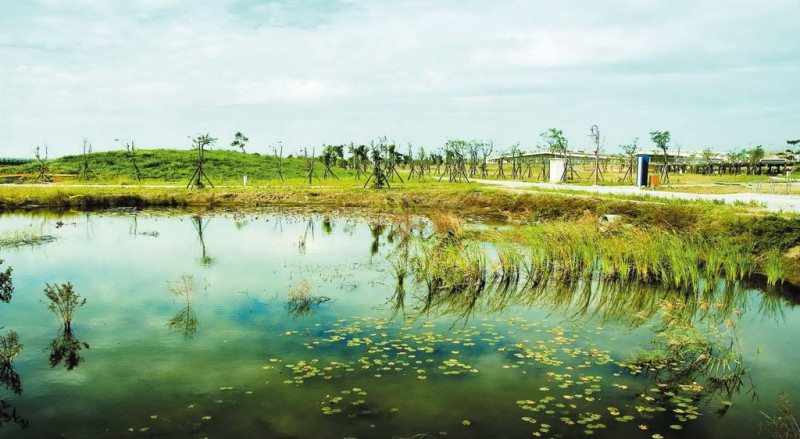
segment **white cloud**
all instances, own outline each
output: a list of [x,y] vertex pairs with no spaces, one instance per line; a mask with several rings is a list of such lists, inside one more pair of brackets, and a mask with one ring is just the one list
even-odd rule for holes
[[[292,149],[327,142],[364,141],[381,134],[438,147],[447,137],[492,138],[501,146],[519,140],[530,147],[545,128],[558,125],[580,145],[586,125],[600,123],[611,146],[656,129],[669,129],[686,144],[726,149],[750,142],[780,145],[798,124],[797,75],[800,44],[795,36],[800,5],[790,0],[777,0],[765,5],[742,1],[705,0],[688,4],[652,0],[585,3],[450,1],[307,3],[272,1],[191,2],[141,0],[118,2],[50,0],[0,6],[0,130],[4,133],[0,155],[27,155],[34,144],[48,142],[54,154],[76,153],[83,137],[91,137],[99,149],[114,148],[114,137],[136,138],[142,146],[185,146],[186,135],[207,130],[221,137],[240,129],[261,146],[281,139]],[[749,127],[731,134],[731,123]]]

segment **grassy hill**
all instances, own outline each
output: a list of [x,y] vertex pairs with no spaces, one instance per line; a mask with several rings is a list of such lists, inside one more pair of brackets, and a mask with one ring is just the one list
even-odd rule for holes
[[[277,160],[274,156],[226,150],[211,150],[206,152],[205,170],[213,184],[241,183],[243,175],[247,175],[249,182],[265,182],[277,172]],[[136,150],[136,161],[144,181],[154,183],[187,183],[196,169],[197,151],[190,150],[152,149],[154,150]],[[136,181],[133,164],[124,151],[95,152],[89,155],[89,167],[98,178],[89,181],[125,183]],[[66,156],[48,161],[49,173],[56,175],[57,180],[76,180],[83,166],[83,156]],[[38,163],[33,162],[20,165],[0,165],[0,175],[6,181],[19,181],[21,176],[23,181],[33,180],[38,174]],[[288,179],[302,179],[308,174],[306,159],[283,157],[283,176]],[[315,165],[315,177],[322,178],[325,166],[318,159]],[[334,167],[335,174],[340,177],[351,177],[354,172]]]

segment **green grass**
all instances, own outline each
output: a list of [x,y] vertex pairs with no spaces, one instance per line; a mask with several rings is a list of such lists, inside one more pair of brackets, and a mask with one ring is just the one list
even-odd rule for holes
[[[243,175],[247,175],[249,184],[266,183],[277,171],[277,160],[274,156],[225,150],[206,150],[204,169],[214,185],[241,184]],[[169,183],[186,185],[195,171],[197,154],[194,150],[152,149],[136,151],[137,163],[145,183],[158,184]],[[125,151],[95,152],[89,155],[89,166],[97,178],[89,179],[87,183],[121,183],[133,184],[137,183],[133,166]],[[76,181],[85,161],[82,155],[77,156],[66,156],[49,161],[49,172],[60,176],[57,180],[72,179]],[[308,174],[308,167],[305,159],[283,157],[283,176],[288,179],[302,179]],[[28,174],[25,180],[32,181],[38,174],[37,162],[22,165],[8,166],[0,166],[0,174],[11,175]],[[318,160],[315,164],[315,180],[323,179],[324,165]],[[333,172],[341,178],[354,176],[354,171],[337,168]]]
[[780,252],[776,249],[772,249],[766,253],[765,269],[765,273],[767,277],[767,283],[770,285],[781,284],[785,281],[786,275],[786,269],[783,263]]

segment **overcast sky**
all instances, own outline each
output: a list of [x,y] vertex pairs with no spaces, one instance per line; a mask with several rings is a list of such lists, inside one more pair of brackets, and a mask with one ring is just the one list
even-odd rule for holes
[[0,156],[31,157],[35,145],[48,144],[51,157],[81,152],[82,138],[89,138],[96,150],[119,149],[115,139],[135,140],[139,147],[189,148],[189,136],[207,132],[220,139],[217,148],[228,148],[236,130],[250,136],[249,151],[267,153],[269,145],[281,141],[290,152],[327,143],[366,142],[384,135],[404,145],[439,147],[448,139],[490,139],[502,150],[519,141],[524,149],[534,148],[547,127],[561,128],[574,149],[590,149],[589,126],[598,124],[606,152],[638,136],[640,145],[650,149],[649,131],[668,130],[685,151],[711,147],[722,152],[763,143],[767,150],[784,149],[786,140],[800,138],[800,0],[725,0],[657,1],[649,0],[557,1],[524,0],[334,1],[25,0],[0,2]]

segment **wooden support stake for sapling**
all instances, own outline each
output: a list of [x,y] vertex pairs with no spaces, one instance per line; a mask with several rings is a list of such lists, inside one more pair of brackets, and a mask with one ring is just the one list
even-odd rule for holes
[[39,145],[35,148],[35,156],[38,162],[37,165],[39,172],[34,182],[53,182],[52,178],[47,174],[49,170],[49,166],[47,162],[48,156],[48,149],[47,145],[44,146],[45,152],[44,158],[41,157]]
[[284,181],[283,169],[282,158],[282,143],[278,141],[279,145],[279,150],[273,146],[272,148],[276,161],[277,171],[271,176],[270,176],[268,180],[271,180],[276,177],[280,179],[280,181]]
[[135,144],[134,142],[126,142],[126,156],[131,162],[134,169],[134,175],[138,182],[142,180],[141,173],[137,163],[137,158]]
[[90,169],[90,162],[89,157],[92,152],[92,146],[88,139],[84,139],[83,142],[82,166],[79,175],[79,180],[88,180],[92,178],[96,178],[96,174]]
[[200,188],[204,188],[203,177],[206,181],[213,189],[214,186],[207,175],[204,168],[205,158],[204,154],[205,148],[214,144],[218,140],[215,138],[211,138],[209,133],[196,137],[192,140],[194,149],[198,150],[198,157],[195,170],[189,182],[186,187],[189,188],[193,188],[196,186]]
[[304,156],[307,162],[308,171],[307,176],[308,183],[311,184],[314,177],[315,150],[312,148],[312,155],[310,159],[307,154],[307,149],[304,149]]
[[323,180],[327,180],[329,176],[333,177],[334,179],[339,180],[340,179],[336,176],[331,167],[335,161],[337,157],[337,147],[329,146],[324,147],[323,154],[323,160],[324,168]]

